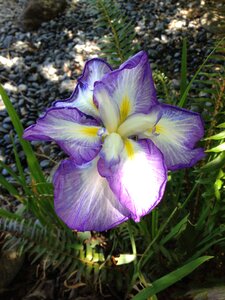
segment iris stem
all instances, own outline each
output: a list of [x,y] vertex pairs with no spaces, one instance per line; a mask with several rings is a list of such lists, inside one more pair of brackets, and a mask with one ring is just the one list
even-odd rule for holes
[[132,252],[135,257],[134,261],[133,262],[134,268],[133,275],[131,279],[129,288],[128,289],[128,294],[133,287],[138,276],[137,265],[137,252],[135,240],[132,229],[132,224],[130,220],[127,223],[130,240],[131,242]]
[[[189,194],[183,203],[181,204],[180,209],[182,209],[186,206],[188,202],[191,198],[195,192],[197,188],[199,185],[198,179],[197,181],[193,187]],[[199,179],[201,179],[201,176],[199,176]]]
[[148,246],[142,256],[137,265],[138,269],[138,272],[147,262],[151,255],[150,250],[152,246],[156,241],[164,230],[175,214],[177,212],[178,208],[176,207],[172,212],[167,220],[159,229],[156,235],[152,240],[150,244]]
[[158,230],[158,211],[156,207],[152,212],[151,215],[151,222],[152,220],[151,224],[152,222],[151,227],[151,236],[152,240],[157,234]]

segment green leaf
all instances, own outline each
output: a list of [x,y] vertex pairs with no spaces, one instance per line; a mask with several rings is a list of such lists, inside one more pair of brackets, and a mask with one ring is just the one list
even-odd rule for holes
[[225,123],[222,123],[218,125],[217,128],[225,128]]
[[22,181],[21,180],[17,175],[10,167],[5,164],[0,160],[0,167],[1,169],[5,169],[14,179],[17,183],[22,184]]
[[225,131],[223,131],[219,133],[209,137],[204,140],[220,140],[225,138]]
[[12,140],[13,148],[16,164],[17,168],[19,172],[20,177],[20,181],[26,195],[30,195],[32,192],[29,187],[26,181],[26,179],[22,165],[17,151],[15,145],[13,141],[13,138]]
[[17,114],[6,93],[2,86],[0,84],[0,94],[9,115],[13,124],[14,128],[18,135],[19,140],[22,147],[26,156],[29,169],[33,178],[36,182],[45,182],[45,178],[39,164],[37,159],[29,143],[23,139],[23,135],[24,129]]
[[181,68],[181,80],[180,93],[181,97],[184,93],[187,86],[187,40],[185,37],[183,40],[182,51]]
[[161,240],[160,244],[162,245],[168,242],[168,241],[176,236],[182,232],[186,227],[188,220],[189,214],[187,214],[180,222],[176,224],[166,236]]
[[0,174],[0,185],[1,185],[13,196],[19,196],[19,193],[18,192],[12,184],[4,178],[5,177]]
[[120,256],[115,258],[117,262],[117,266],[118,265],[128,264],[132,262],[136,259],[136,255],[132,254],[120,254]]
[[213,258],[213,256],[203,256],[201,257],[196,259],[186,264],[182,267],[158,279],[151,284],[153,285],[144,289],[135,296],[134,296],[132,300],[145,300],[154,295],[164,290],[170,286],[174,284],[185,277],[191,273],[198,267],[205,262]]
[[24,218],[19,215],[15,213],[12,213],[6,210],[0,208],[0,217],[2,217],[12,220],[18,220],[22,221],[23,219]]
[[187,99],[188,94],[191,88],[193,83],[198,75],[201,71],[204,66],[205,66],[209,59],[215,51],[219,46],[222,41],[222,39],[214,48],[206,58],[204,61],[200,66],[189,83],[187,87],[182,95],[182,96],[178,104],[179,107],[184,107],[185,104]]
[[223,152],[219,154],[216,158],[211,161],[210,161],[205,165],[202,167],[201,166],[201,170],[205,172],[206,171],[215,170],[220,168],[224,165],[225,161],[225,152]]
[[221,144],[220,145],[215,147],[205,151],[208,152],[220,152],[225,151],[225,142]]

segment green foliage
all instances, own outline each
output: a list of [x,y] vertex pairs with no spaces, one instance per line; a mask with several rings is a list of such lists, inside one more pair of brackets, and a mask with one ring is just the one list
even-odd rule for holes
[[182,77],[181,75],[182,81],[182,89],[181,89],[183,93],[182,93],[180,101],[179,100],[178,106],[183,107],[184,107],[185,103],[186,103],[187,97],[191,88],[193,84],[196,80],[198,75],[200,75],[203,68],[207,63],[210,58],[212,58],[213,53],[218,49],[221,49],[219,48],[220,46],[222,42],[223,44],[223,40],[216,45],[200,66],[197,71],[194,75],[184,91],[183,90],[183,79],[185,75],[186,66],[185,68],[184,66],[185,62],[187,53],[186,52],[186,46],[183,46],[182,57]]
[[187,40],[185,37],[183,40],[182,52],[181,65],[181,77],[180,92],[181,97],[184,93],[187,86]]
[[163,99],[164,102],[168,104],[174,103],[173,102],[174,98],[176,98],[174,91],[172,91],[171,86],[171,82],[170,80],[165,74],[158,70],[154,70],[153,74],[153,78],[157,91],[157,97]]
[[[20,143],[26,155],[28,166],[30,170],[31,174],[33,178],[37,183],[44,182],[45,182],[45,178],[41,169],[34,153],[29,143],[22,138],[23,132],[24,130],[22,125],[16,112],[7,95],[2,86],[0,84],[0,94],[13,124],[14,128],[18,135]],[[44,191],[46,191],[44,185],[40,188]]]
[[114,0],[90,0],[90,9],[96,13],[97,12],[96,28],[101,28],[103,31],[103,36],[98,42],[99,47],[100,45],[102,55],[114,66],[118,66],[122,63],[137,51],[138,46],[134,43],[136,35],[135,29],[132,23],[128,18],[122,11],[118,3]]
[[161,278],[160,279],[155,281],[148,287],[144,289],[140,292],[134,297],[133,296],[133,300],[144,300],[156,294],[175,283],[183,278],[192,272],[203,263],[208,260],[214,258],[210,256],[203,256],[185,265]]
[[47,226],[42,226],[38,220],[32,219],[27,220],[15,214],[7,213],[1,209],[0,216],[5,218],[0,219],[0,230],[5,232],[7,235],[4,247],[8,249],[17,249],[20,253],[29,252],[29,254],[32,258],[32,263],[33,263],[40,259],[44,260],[46,268],[50,266],[54,269],[59,269],[62,273],[66,272],[69,274],[75,270],[79,269],[83,271],[77,273],[76,280],[80,281],[82,276],[91,277],[91,273],[94,269],[95,283],[97,280],[96,276],[100,271],[100,266],[104,260],[104,256],[101,247],[99,247],[98,251],[94,248],[100,245],[102,239],[96,239],[92,238],[90,233],[75,233],[57,228],[49,230]]

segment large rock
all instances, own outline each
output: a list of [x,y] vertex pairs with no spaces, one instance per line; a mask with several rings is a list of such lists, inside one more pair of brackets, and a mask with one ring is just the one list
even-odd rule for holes
[[28,0],[28,1],[24,9],[20,18],[20,22],[23,28],[24,29],[28,31],[38,29],[42,22],[45,22],[50,20],[54,18],[64,11],[66,7],[66,0],[56,0],[58,1],[52,0]]
[[193,290],[187,293],[186,296],[191,300],[225,300],[225,286],[217,286],[219,287],[214,287],[206,288],[198,290]]

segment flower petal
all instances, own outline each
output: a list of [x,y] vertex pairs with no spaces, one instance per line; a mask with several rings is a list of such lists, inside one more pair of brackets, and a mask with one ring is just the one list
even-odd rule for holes
[[63,101],[59,100],[54,103],[54,106],[59,107],[76,107],[82,112],[86,114],[94,117],[98,117],[99,115],[98,111],[93,101],[93,93],[94,83],[102,78],[105,74],[110,73],[112,69],[110,65],[109,65],[104,61],[95,57],[94,59],[88,61],[85,66],[82,76],[78,79],[78,83],[74,91],[71,96],[67,99]]
[[154,105],[158,103],[156,97],[156,93],[152,77],[150,66],[148,60],[147,54],[143,51],[141,51],[124,63],[123,63],[119,69],[109,73],[105,75],[101,81],[107,86],[109,92],[113,99],[118,105],[120,112],[120,124],[130,115],[134,113],[148,113],[150,108]]
[[58,215],[70,228],[82,231],[94,230],[97,231],[103,231],[112,228],[128,219],[129,211],[120,204],[109,187],[106,179],[100,176],[97,169],[97,161],[96,159],[84,167],[78,167],[71,158],[66,160],[62,161],[54,176],[53,182],[55,189],[55,210]]
[[104,158],[105,162],[110,166],[119,162],[120,158],[121,151],[123,150],[124,144],[122,139],[120,135],[116,133],[112,133],[105,138],[103,146],[99,154],[100,156],[100,157]]
[[118,198],[123,206],[125,206],[131,213],[132,218],[136,221],[139,221],[141,216],[145,215],[157,205],[161,199],[163,195],[167,179],[167,171],[162,154],[150,140],[140,140],[138,143],[130,139],[126,139],[124,149],[121,155],[120,163],[109,168],[102,157],[99,161],[98,165],[99,173],[107,179],[112,190]]
[[124,138],[127,137],[140,134],[147,130],[149,128],[153,127],[160,117],[160,113],[157,115],[156,113],[153,118],[149,118],[149,115],[145,114],[137,113],[138,114],[134,114],[127,118],[119,127],[117,132]]
[[58,143],[59,145],[65,152],[73,157],[77,164],[81,164],[90,161],[97,155],[100,150],[101,146],[101,137],[97,134],[101,128],[95,120],[88,119],[81,114],[77,109],[73,108],[52,108],[47,111],[45,115],[37,120],[37,123],[27,128],[24,133],[23,138],[29,140],[39,140],[54,141]]
[[203,124],[200,115],[196,113],[168,105],[160,105],[154,107],[148,116],[154,119],[156,115],[158,115],[161,111],[161,117],[156,125],[144,133],[142,137],[151,139],[158,148],[160,149],[164,156],[167,166],[170,170],[174,170],[194,165],[196,162],[204,157],[204,152],[202,148],[194,148],[195,144],[203,137],[204,133]]
[[106,85],[101,82],[97,82],[95,85],[94,94],[94,102],[95,102],[99,112],[100,118],[108,132],[110,133],[116,131],[118,126],[120,117],[119,110],[117,105],[111,98],[106,88]]

